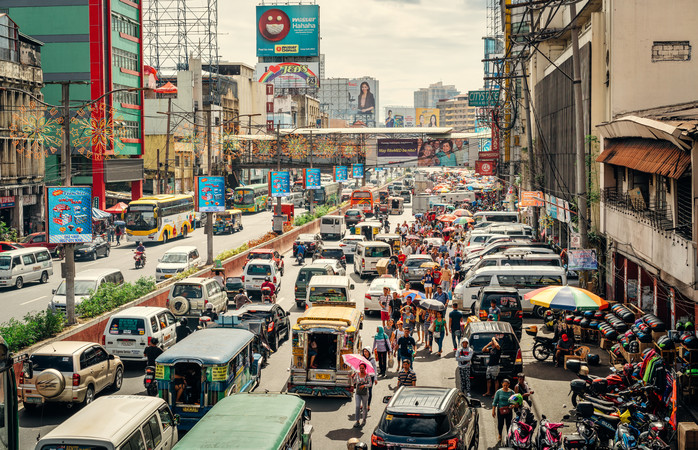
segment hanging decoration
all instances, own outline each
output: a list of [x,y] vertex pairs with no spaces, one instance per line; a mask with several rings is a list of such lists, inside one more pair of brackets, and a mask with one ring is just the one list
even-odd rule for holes
[[313,155],[318,158],[327,159],[332,158],[335,154],[335,146],[333,142],[330,138],[319,138],[315,143],[313,151]]
[[225,131],[225,129],[221,135],[221,147],[225,155],[229,156],[233,159],[238,159],[243,155],[245,147],[244,142],[240,139],[236,135],[233,130]]
[[28,104],[20,106],[17,111],[12,113],[12,121],[9,128],[12,145],[16,152],[28,158],[40,159],[60,152],[63,138],[63,118],[55,107],[48,108],[42,105],[37,105],[34,101]]
[[255,140],[253,146],[253,156],[262,160],[266,160],[270,159],[275,156],[275,141],[269,140]]
[[301,159],[305,158],[308,154],[308,143],[305,137],[298,135],[290,135],[285,138],[282,145],[283,153],[284,155],[288,156],[292,159]]
[[204,148],[205,136],[204,130],[200,127],[188,121],[184,120],[177,127],[174,132],[175,141],[185,144],[184,151],[191,151],[196,156],[202,156]]
[[103,100],[78,110],[76,114],[71,118],[70,125],[71,144],[74,149],[88,159],[101,160],[118,153],[124,148],[123,140],[126,136],[126,130],[123,125],[124,120],[115,109],[108,107]]

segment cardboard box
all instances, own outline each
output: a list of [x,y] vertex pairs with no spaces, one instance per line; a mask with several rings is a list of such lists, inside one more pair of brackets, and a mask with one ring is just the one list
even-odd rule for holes
[[387,273],[387,266],[390,262],[389,258],[381,258],[376,264],[376,269],[379,275],[383,275]]
[[641,353],[628,353],[625,349],[621,347],[621,352],[626,362],[631,363],[639,362],[641,359]]
[[608,350],[617,342],[603,338],[601,338],[600,343],[600,348],[606,350]]
[[640,352],[641,353],[645,350],[649,348],[654,348],[655,346],[654,342],[645,343],[639,342],[639,346]]
[[691,422],[680,422],[678,425],[678,450],[686,450],[693,449],[698,447],[698,424]]

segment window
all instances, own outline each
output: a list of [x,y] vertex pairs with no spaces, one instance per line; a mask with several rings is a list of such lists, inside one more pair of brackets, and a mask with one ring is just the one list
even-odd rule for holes
[[177,321],[173,314],[169,313],[170,312],[165,312],[165,315],[168,321],[168,325],[171,325],[176,324]]
[[124,33],[130,36],[138,38],[140,30],[140,25],[136,22],[124,16],[118,14],[112,13],[112,30],[120,33]]
[[26,265],[30,265],[35,263],[36,262],[34,256],[35,255],[29,254],[28,255],[24,255],[22,256],[23,262]]
[[139,122],[135,121],[123,121],[122,126],[120,130],[120,135],[122,139],[140,139],[141,135],[141,127]]
[[157,447],[162,441],[162,436],[160,431],[160,427],[156,416],[154,415],[149,418],[148,422],[144,425],[144,429],[149,426],[154,444],[153,448]]
[[155,450],[154,436],[152,431],[149,425],[149,423],[147,423],[143,425],[142,429],[143,435],[145,440],[146,450]]
[[152,316],[150,319],[151,329],[154,331],[152,332],[156,332],[159,330],[158,321],[156,316]]
[[80,356],[80,366],[81,370],[82,370],[94,364],[93,357],[93,352],[94,354],[93,348],[88,348],[87,350],[83,352]]
[[145,322],[143,319],[127,318],[113,318],[109,330],[109,334],[116,335],[139,335],[140,333],[145,331]]
[[170,409],[166,406],[162,406],[158,411],[159,417],[162,424],[162,428],[165,430],[170,427],[174,425],[174,421]]
[[43,251],[36,254],[36,258],[37,262],[41,262],[50,261],[51,259],[50,255],[47,251]]
[[490,285],[491,275],[484,275],[476,277],[470,282],[469,287],[479,287],[486,286]]
[[127,440],[120,448],[120,450],[144,450],[146,449],[144,441],[140,431],[136,431],[135,433],[130,436]]
[[94,364],[98,364],[104,362],[108,360],[108,355],[105,349],[101,347],[97,346],[93,347],[93,356]]
[[112,63],[115,67],[120,68],[127,69],[133,71],[138,72],[140,71],[138,54],[117,48],[112,48]]
[[[140,92],[119,91],[112,94],[112,98],[114,103],[123,103],[136,105],[140,105]],[[119,84],[113,84],[113,90],[126,89],[133,89],[133,87]]]

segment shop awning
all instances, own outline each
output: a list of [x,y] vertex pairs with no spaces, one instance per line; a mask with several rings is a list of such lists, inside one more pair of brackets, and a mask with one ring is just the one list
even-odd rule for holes
[[656,174],[678,179],[686,170],[690,166],[691,158],[689,153],[680,149],[668,141],[663,140],[636,138],[622,138],[618,139],[604,139],[604,150],[595,161],[629,168],[643,172]]
[[111,214],[108,213],[97,208],[92,208],[92,216],[93,220],[103,220],[111,218]]
[[118,203],[111,207],[106,209],[105,211],[111,214],[118,214],[123,212],[128,206],[129,205],[123,202],[118,202]]

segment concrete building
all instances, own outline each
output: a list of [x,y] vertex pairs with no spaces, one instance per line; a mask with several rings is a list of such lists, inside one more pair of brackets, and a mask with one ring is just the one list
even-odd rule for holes
[[436,105],[439,110],[440,126],[451,127],[457,132],[474,132],[477,127],[476,112],[476,107],[469,106],[467,93],[464,95],[458,95],[451,99],[443,100],[439,100]]
[[[60,2],[20,2],[12,0],[0,0],[0,8],[9,13],[24,32],[45,43],[42,50],[44,79],[47,84],[42,91],[46,102],[55,105],[62,104],[61,86],[50,82],[84,82],[70,86],[70,98],[73,104],[96,101],[112,90],[142,87],[142,2],[121,1],[109,2],[92,1]],[[92,185],[95,206],[105,209],[105,189],[132,193],[131,198],[138,199],[142,194],[143,163],[141,158],[143,139],[143,93],[122,91],[106,96],[107,113],[118,128],[119,142],[109,142],[107,150],[99,145],[71,141],[73,165],[72,183],[76,185]],[[59,155],[46,156],[46,184],[61,184],[61,161]],[[114,155],[93,157],[93,153],[110,153]]]
[[435,108],[439,100],[450,99],[458,95],[460,91],[456,89],[455,85],[445,85],[440,81],[436,83],[430,84],[428,88],[421,88],[414,92],[414,108]]
[[26,126],[31,127],[37,119],[43,119],[43,110],[33,97],[42,99],[43,76],[41,65],[41,42],[21,33],[19,28],[7,14],[0,14],[0,27],[3,37],[0,41],[0,128],[0,221],[17,230],[20,235],[43,229],[43,202],[45,167],[43,158],[46,152],[51,152],[30,135],[25,135],[21,129]]
[[320,111],[320,103],[318,99],[305,94],[298,94],[296,95],[279,95],[274,97],[274,124],[280,124],[282,128],[306,128],[310,127],[321,128],[328,128],[328,114]]

